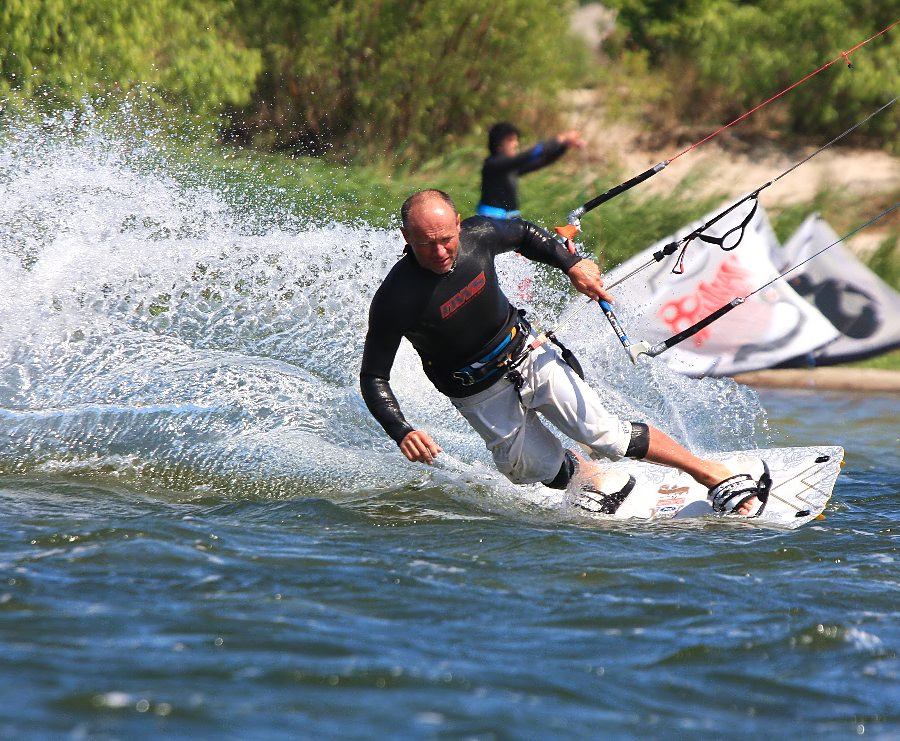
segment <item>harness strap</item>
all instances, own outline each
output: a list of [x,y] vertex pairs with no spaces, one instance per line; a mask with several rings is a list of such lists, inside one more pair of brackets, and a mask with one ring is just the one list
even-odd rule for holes
[[561,356],[565,363],[583,380],[585,379],[583,370],[576,356],[557,338],[553,332],[548,332],[547,336],[550,341],[560,349]]
[[[583,380],[585,379],[584,373],[579,361],[572,351],[567,348],[555,335],[552,331],[540,333],[524,346],[519,354],[510,362],[510,367],[514,369],[518,367],[524,361],[528,354],[545,344],[548,340],[558,347],[562,358],[567,365]],[[513,382],[512,373],[506,376]],[[520,378],[522,377],[516,370],[516,375]],[[517,389],[521,388],[521,384],[518,384]]]
[[506,372],[506,377],[519,391],[522,387],[524,380],[518,368],[529,354],[549,340],[559,349],[563,360],[583,381],[585,376],[577,357],[551,332],[542,333],[528,342],[532,326],[525,318],[523,310],[519,310],[520,317],[517,325],[513,327],[509,335],[492,351],[478,360],[452,373],[453,378],[465,386],[472,385],[501,372]]
[[469,386],[514,367],[523,356],[522,351],[530,332],[530,325],[520,313],[519,320],[506,337],[492,350],[486,355],[464,367],[452,373],[453,379],[465,386]]

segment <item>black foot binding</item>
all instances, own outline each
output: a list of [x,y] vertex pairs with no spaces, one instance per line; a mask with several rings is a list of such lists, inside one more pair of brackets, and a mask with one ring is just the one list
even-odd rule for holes
[[772,481],[768,468],[764,461],[759,460],[753,464],[751,473],[741,473],[728,478],[709,490],[708,498],[712,503],[713,509],[717,512],[727,514],[735,514],[745,502],[755,497],[759,499],[759,505],[754,512],[750,513],[745,517],[757,517],[763,512],[768,496]]
[[624,472],[606,471],[591,477],[588,481],[580,486],[573,496],[572,504],[593,514],[614,514],[633,489],[636,483],[634,477]]

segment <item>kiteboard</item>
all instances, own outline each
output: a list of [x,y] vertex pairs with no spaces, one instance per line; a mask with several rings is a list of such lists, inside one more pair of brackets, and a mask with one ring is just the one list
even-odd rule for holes
[[711,454],[706,457],[724,462],[738,473],[750,462],[762,460],[766,463],[772,481],[764,507],[752,517],[715,513],[707,497],[709,490],[679,470],[639,461],[625,460],[611,464],[593,463],[601,473],[593,475],[595,480],[629,480],[623,473],[634,477],[633,487],[611,514],[603,511],[611,508],[598,501],[597,494],[582,491],[575,481],[566,494],[566,503],[576,515],[594,519],[681,520],[689,518],[708,518],[732,520],[767,527],[795,529],[821,517],[830,498],[843,461],[844,449],[836,446],[792,447],[734,451]]

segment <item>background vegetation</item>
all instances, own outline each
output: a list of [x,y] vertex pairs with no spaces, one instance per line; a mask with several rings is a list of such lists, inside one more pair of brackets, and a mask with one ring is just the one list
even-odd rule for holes
[[[657,123],[663,127],[672,120],[709,126],[731,120],[900,20],[900,6],[879,0],[747,0],[605,0],[608,6],[618,9],[617,30],[606,46],[613,58],[631,68],[651,68],[663,72],[668,85],[661,97]],[[778,105],[763,110],[741,126],[738,136],[785,134],[825,141],[891,99],[900,88],[900,28],[896,28],[849,55],[854,67],[849,75],[842,60],[791,91]],[[881,116],[861,133],[870,143],[900,152],[900,124],[897,116]]]
[[218,0],[144,0],[138,3],[122,0],[3,0],[0,9],[0,94],[5,109],[36,101],[43,109],[68,108],[91,101],[106,100],[114,93],[126,93],[138,87],[157,99],[160,104],[215,122],[227,103],[247,104],[262,66],[262,52],[247,45],[229,3]]
[[465,137],[495,117],[509,115],[532,125],[555,113],[555,90],[572,80],[579,61],[584,66],[588,55],[582,45],[567,54],[553,40],[567,38],[569,4],[542,0],[506,0],[500,4],[476,0],[388,0],[324,3],[311,0],[298,4],[292,0],[238,0],[235,14],[248,45],[261,50],[265,62],[250,105],[230,109],[233,125],[228,133],[239,140],[316,154],[330,151],[344,159],[369,161],[386,157],[419,160],[455,148]]
[[[558,92],[570,87],[608,85],[612,95],[638,99],[654,130],[678,136],[728,121],[898,20],[896,5],[875,0],[637,0],[606,0],[618,13],[616,28],[606,44],[607,60],[594,59],[568,29],[573,0],[506,0],[499,4],[475,0],[181,0],[4,0],[0,8],[0,95],[8,105],[35,98],[48,108],[142,87],[160,102],[216,125],[228,141],[369,162],[386,158],[418,162],[445,153],[477,136],[494,120],[511,117],[528,129],[547,128],[561,109]],[[900,88],[900,31],[883,35],[853,54],[854,73],[842,74],[843,63],[834,65],[743,125],[740,134],[812,136],[821,141],[885,102]],[[900,148],[897,116],[881,116],[865,128],[871,145]],[[655,75],[655,84],[634,86],[647,71]]]

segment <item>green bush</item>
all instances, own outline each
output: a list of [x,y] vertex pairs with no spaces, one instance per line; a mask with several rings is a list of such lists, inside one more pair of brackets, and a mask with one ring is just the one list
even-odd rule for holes
[[78,0],[4,0],[0,7],[0,97],[8,105],[33,101],[47,108],[74,108],[86,98],[105,98],[138,87],[153,91],[159,102],[171,104],[201,116],[214,117],[227,101],[247,103],[262,62],[259,50],[248,49],[233,30],[228,17],[232,5],[226,0],[195,0],[189,4],[175,0]]
[[313,153],[331,150],[345,159],[397,155],[397,160],[420,160],[458,144],[464,137],[502,117],[513,117],[525,126],[541,124],[557,107],[557,92],[571,80],[584,53],[583,45],[570,43],[568,25],[573,3],[548,0],[507,0],[502,3],[486,3],[481,0],[347,0],[330,4],[308,2],[298,6],[285,0],[242,1],[237,12],[249,44],[261,48],[266,65],[252,106],[232,110],[234,124],[231,134],[243,140]]
[[900,291],[900,249],[898,245],[900,241],[900,230],[895,230],[879,246],[868,260],[868,266],[896,290]]
[[[796,0],[786,3],[781,0],[677,0],[609,0],[610,5],[619,9],[619,22],[625,31],[614,40],[619,54],[648,53],[654,64],[668,74],[672,83],[672,100],[679,118],[708,126],[729,121],[779,93],[897,21],[897,5],[876,0]],[[850,55],[853,70],[840,60],[742,122],[740,134],[779,131],[782,135],[814,137],[817,142],[836,135],[892,99],[900,88],[900,27],[876,37]],[[895,115],[877,115],[854,135],[855,143],[867,142],[900,152],[899,122]]]

